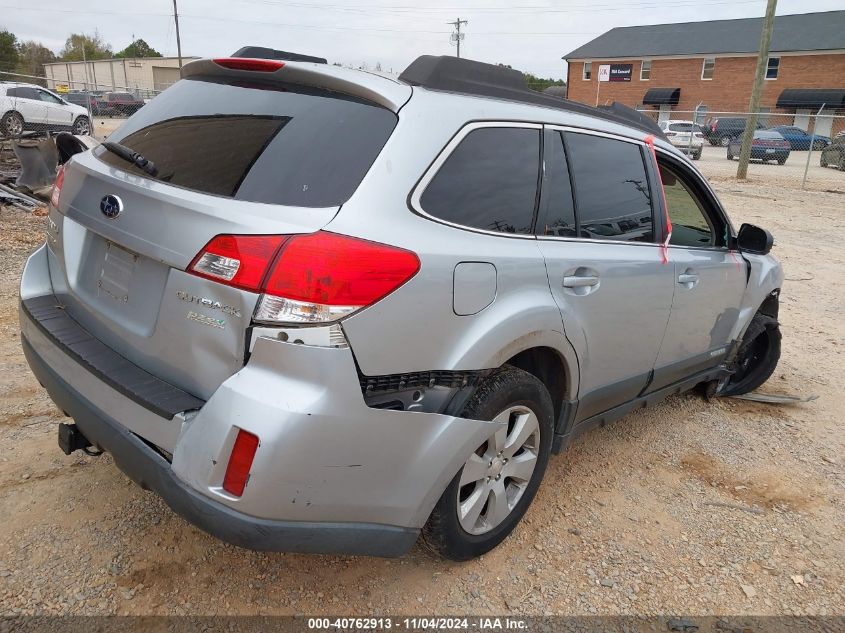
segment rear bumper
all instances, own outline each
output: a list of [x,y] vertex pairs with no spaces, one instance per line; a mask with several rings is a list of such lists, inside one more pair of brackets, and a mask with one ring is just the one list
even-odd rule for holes
[[751,159],[762,160],[785,160],[790,154],[790,149],[776,149],[776,152],[769,153],[764,149],[758,149],[752,148],[750,156]]
[[322,553],[331,552],[398,557],[414,545],[419,530],[376,524],[285,521],[263,519],[242,514],[197,492],[175,476],[170,464],[146,442],[100,410],[53,371],[35,351],[26,337],[22,337],[23,350],[31,369],[56,404],[72,418],[89,441],[111,454],[119,469],[145,489],[157,493],[177,514],[212,535],[234,545],[257,550]]
[[[258,338],[248,364],[224,382],[198,411],[178,413],[169,418],[151,411],[143,393],[117,387],[96,371],[98,361],[77,358],[74,339],[91,334],[75,332],[71,339],[37,321],[42,316],[21,306],[20,315],[24,352],[32,370],[59,407],[72,417],[89,441],[112,454],[118,467],[139,484],[159,494],[173,510],[202,529],[230,543],[253,549],[298,552],[363,554],[390,556],[401,555],[412,545],[441,493],[469,455],[500,425],[439,414],[371,409],[365,405],[351,351],[347,348],[323,348]],[[260,442],[243,496],[236,498],[223,491],[222,483],[234,441],[240,428],[257,435]],[[21,286],[22,303],[52,295],[44,247],[32,255],[25,268]],[[167,462],[155,446],[173,455]],[[117,372],[122,380],[129,374],[122,369]],[[105,350],[95,349],[99,359]]]

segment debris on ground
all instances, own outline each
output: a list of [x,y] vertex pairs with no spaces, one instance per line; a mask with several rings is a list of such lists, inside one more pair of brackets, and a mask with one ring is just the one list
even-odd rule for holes
[[783,394],[768,394],[753,392],[752,393],[727,396],[733,398],[769,404],[794,404],[810,402],[818,399],[818,395],[802,396],[798,396]]

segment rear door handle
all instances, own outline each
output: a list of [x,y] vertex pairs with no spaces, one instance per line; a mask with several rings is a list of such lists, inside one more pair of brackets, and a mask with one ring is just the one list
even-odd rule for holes
[[563,281],[563,286],[569,288],[579,288],[599,285],[599,276],[579,276],[575,275],[573,276],[564,276]]
[[678,283],[694,283],[700,280],[698,274],[680,274],[678,277]]

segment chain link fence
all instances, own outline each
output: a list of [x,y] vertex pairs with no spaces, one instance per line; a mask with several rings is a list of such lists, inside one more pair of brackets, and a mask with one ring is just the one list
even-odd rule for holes
[[[749,161],[754,165],[789,165],[794,169],[800,169],[801,186],[806,186],[808,178],[819,177],[838,180],[836,175],[826,170],[845,172],[845,111],[830,111],[822,107],[816,110],[777,111],[763,110],[758,112]],[[691,110],[673,110],[665,107],[661,109],[641,108],[638,111],[658,123],[672,144],[695,160],[704,157],[708,160],[738,161],[744,134],[751,112],[705,110],[701,107]]]

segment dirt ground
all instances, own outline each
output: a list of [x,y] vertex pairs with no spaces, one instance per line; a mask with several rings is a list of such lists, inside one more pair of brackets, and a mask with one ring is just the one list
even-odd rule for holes
[[521,526],[498,549],[475,561],[459,564],[437,560],[419,545],[398,560],[256,553],[225,545],[176,517],[156,496],[141,490],[120,473],[109,457],[63,456],[56,444],[56,424],[63,419],[28,370],[20,351],[15,289],[25,257],[41,241],[44,219],[0,210],[0,467],[0,614],[463,614],[842,614],[845,603],[845,472],[843,468],[845,385],[845,173],[814,169],[808,191],[800,191],[803,153],[795,153],[785,167],[752,165],[749,182],[737,183],[721,148],[708,148],[701,163],[736,223],[751,221],[772,229],[787,278],[782,295],[783,358],[765,391],[820,396],[815,401],[787,408],[728,399],[708,403],[696,395],[680,396],[581,437],[568,451],[553,458],[540,491]]

